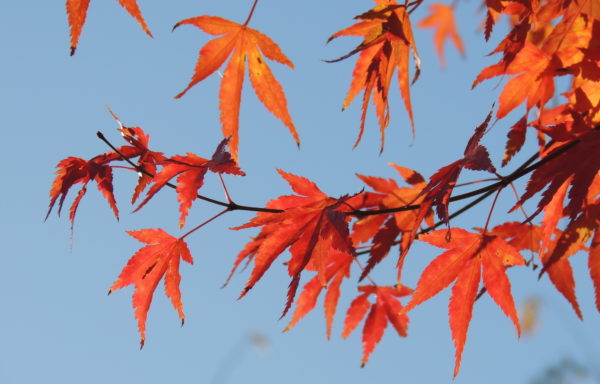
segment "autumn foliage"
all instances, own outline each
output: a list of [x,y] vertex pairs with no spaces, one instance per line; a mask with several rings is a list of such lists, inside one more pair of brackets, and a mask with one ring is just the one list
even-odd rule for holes
[[[244,176],[238,158],[241,95],[246,70],[259,101],[289,130],[296,144],[301,142],[289,112],[283,86],[273,76],[266,59],[295,68],[274,40],[249,26],[258,1],[253,2],[247,19],[242,24],[216,16],[201,15],[177,22],[173,28],[190,25],[214,37],[202,46],[191,80],[177,99],[224,66],[218,98],[223,139],[210,158],[192,154],[168,156],[151,148],[149,137],[141,128],[125,126],[113,113],[126,144],[115,146],[100,133],[110,150],[88,160],[70,156],[59,162],[51,189],[48,216],[58,202],[59,215],[70,189],[79,188],[68,213],[72,224],[90,182],[95,184],[118,219],[119,213],[113,191],[113,166],[121,164],[140,175],[131,200],[137,212],[166,187],[174,188],[180,211],[179,227],[184,228],[190,207],[199,199],[223,207],[223,211],[176,237],[159,228],[128,231],[129,235],[145,245],[130,258],[108,293],[133,284],[133,306],[143,347],[148,310],[158,283],[164,279],[165,291],[183,323],[184,315],[180,289],[180,261],[193,262],[186,240],[205,224],[229,212],[241,210],[256,212],[256,216],[233,230],[257,229],[233,262],[232,278],[239,266],[250,265],[249,277],[239,297],[244,297],[265,276],[275,261],[284,262],[290,278],[282,317],[291,314],[286,331],[291,329],[323,299],[327,338],[331,333],[344,280],[357,285],[358,294],[346,310],[342,336],[347,337],[362,324],[363,364],[367,362],[389,323],[400,337],[408,337],[410,312],[450,286],[449,323],[457,354],[454,375],[458,374],[475,303],[483,295],[489,295],[520,333],[520,325],[511,290],[510,273],[513,268],[530,268],[532,278],[548,278],[582,318],[575,292],[575,282],[569,258],[578,252],[586,252],[597,305],[600,312],[600,85],[600,5],[597,0],[485,0],[481,37],[488,40],[498,22],[510,22],[509,33],[490,53],[498,60],[474,77],[473,87],[489,79],[502,78],[500,94],[491,111],[481,111],[482,122],[466,142],[463,157],[441,167],[428,178],[403,166],[390,164],[399,174],[398,180],[358,174],[365,187],[361,192],[330,197],[308,178],[277,170],[294,193],[273,198],[263,207],[242,206],[231,200],[222,175]],[[358,38],[358,46],[342,57],[329,61],[356,60],[349,78],[350,86],[341,106],[348,109],[356,97],[362,94],[357,146],[367,125],[379,126],[382,152],[391,109],[389,97],[395,75],[411,129],[415,129],[410,89],[422,69],[412,25],[433,30],[433,44],[444,66],[444,45],[448,40],[464,55],[466,49],[457,31],[454,10],[457,5],[430,3],[427,17],[417,22],[411,16],[424,1],[375,0],[373,7],[356,16],[356,22],[330,36],[328,42],[338,38]],[[492,124],[507,128],[507,140],[502,167],[507,166],[524,145],[527,129],[536,132],[539,149],[510,172],[499,171],[480,142]],[[441,248],[419,275],[416,287],[404,286],[403,265],[415,241]],[[496,199],[501,192],[511,193],[513,180],[527,179],[525,190],[515,192],[512,221],[491,226]],[[454,227],[451,219],[488,197],[495,198],[486,220],[470,229]],[[86,19],[89,0],[66,0],[73,55]],[[463,172],[484,171],[489,178],[483,186],[458,195],[454,190]],[[225,202],[200,194],[207,172],[218,174],[227,197]],[[376,282],[370,274],[387,256],[394,257],[396,269],[388,281]],[[136,1],[118,0],[147,33],[152,37]],[[450,202],[471,199],[461,210],[451,210]],[[528,214],[522,207],[527,201],[535,202],[536,210]],[[370,105],[375,109],[376,124],[366,120]],[[567,90],[557,86],[558,78],[567,79]],[[507,119],[514,110],[520,111],[518,121]],[[524,257],[525,250],[536,258]]]

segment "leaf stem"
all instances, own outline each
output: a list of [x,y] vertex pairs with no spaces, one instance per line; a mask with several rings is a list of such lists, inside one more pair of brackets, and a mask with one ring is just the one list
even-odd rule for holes
[[493,211],[495,207],[496,203],[501,191],[502,191],[503,187],[499,187],[501,188],[497,189],[496,193],[489,212],[487,217],[483,232],[483,233],[487,233],[488,228],[490,220],[492,216]]
[[249,14],[246,20],[243,25],[246,26],[247,26],[251,19],[255,10],[256,6],[258,2],[258,0],[254,0],[254,2],[251,9]]
[[202,227],[207,224],[214,220],[225,213],[230,211],[232,209],[227,208],[222,211],[205,221],[192,229],[180,237],[179,240],[183,240],[186,237]]
[[220,172],[218,175],[225,193],[228,204],[230,204],[233,202],[228,191],[221,174]]

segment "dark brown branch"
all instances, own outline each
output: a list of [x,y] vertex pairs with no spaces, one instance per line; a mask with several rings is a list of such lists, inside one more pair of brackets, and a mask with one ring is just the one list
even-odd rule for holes
[[[469,209],[491,195],[497,190],[504,187],[561,155],[571,149],[581,141],[577,138],[571,142],[555,150],[545,157],[537,162],[533,163],[539,156],[537,153],[533,155],[510,174],[499,181],[478,189],[451,197],[449,201],[458,201],[477,196],[480,197],[449,216],[449,218],[453,218]],[[198,194],[197,198],[217,205],[229,208],[230,211],[239,210],[257,212],[282,213],[283,210],[241,205],[231,202],[225,202],[211,198]],[[415,210],[420,209],[420,204],[400,206],[402,207],[371,210],[366,211],[362,210],[354,210],[345,214],[359,217]],[[132,161],[121,153],[102,133],[98,131],[97,136],[103,141],[124,160],[138,171],[150,177],[154,177],[154,175]],[[420,233],[424,233],[434,229],[443,224],[443,222],[438,222],[433,226],[426,229]],[[171,183],[166,183],[169,187],[175,189],[175,185]],[[551,141],[546,146],[546,148],[550,147],[555,141]]]
[[[220,206],[227,207],[230,211],[239,210],[259,212],[281,213],[283,210],[272,209],[260,207],[255,207],[239,205],[233,202],[224,202],[214,199],[198,194],[197,198]],[[154,174],[150,173],[144,168],[134,163],[129,158],[125,156],[98,130],[97,136],[104,142],[124,160],[132,166],[137,171],[144,174],[149,177],[154,178]],[[172,189],[176,189],[176,185],[169,182],[165,184]]]
[[[448,201],[457,201],[465,199],[489,192],[492,192],[500,188],[503,188],[518,179],[531,172],[564,153],[573,147],[581,141],[577,139],[559,148],[534,164],[530,164],[538,157],[538,153],[532,156],[518,168],[510,174],[497,182],[481,188],[465,193],[451,197]],[[420,204],[415,204],[392,208],[380,209],[367,211],[357,210],[347,213],[351,215],[359,217],[415,210],[420,208]],[[548,146],[553,143],[551,141]]]

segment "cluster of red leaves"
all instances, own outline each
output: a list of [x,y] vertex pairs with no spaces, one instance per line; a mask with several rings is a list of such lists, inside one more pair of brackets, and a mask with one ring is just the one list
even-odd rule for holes
[[[131,201],[133,205],[146,187],[150,185],[145,198],[136,209],[136,211],[146,204],[161,188],[168,184],[176,189],[181,211],[180,228],[184,225],[186,216],[204,182],[204,177],[208,171],[218,174],[244,175],[226,148],[228,139],[224,139],[218,146],[211,159],[205,159],[191,153],[184,156],[165,157],[162,153],[148,149],[149,137],[140,127],[125,127],[117,117],[113,114],[119,125],[122,136],[129,144],[88,160],[72,157],[62,160],[57,166],[58,170],[50,192],[50,202],[47,217],[51,212],[56,202],[59,201],[59,213],[70,189],[77,184],[83,184],[70,209],[70,219],[73,224],[78,206],[86,192],[88,183],[94,180],[118,219],[118,210],[113,191],[113,168],[128,168],[111,164],[116,161],[127,161],[135,166],[128,169],[138,172],[139,176]],[[164,277],[166,292],[183,323],[184,316],[179,287],[180,278],[179,269],[180,258],[189,263],[193,262],[191,254],[184,239],[187,234],[177,238],[170,235],[161,229],[145,229],[137,231],[129,231],[128,234],[147,245],[132,256],[111,288],[109,294],[115,290],[130,285],[134,285],[133,304],[143,347],[145,339],[145,322],[154,292],[160,280]],[[177,176],[177,184],[173,185],[168,181]],[[132,162],[137,158],[137,164]]]
[[[315,308],[322,291],[327,333],[330,338],[343,282],[351,277],[354,264],[360,269],[359,281],[366,279],[372,284],[358,286],[359,293],[347,310],[342,337],[348,337],[364,319],[362,364],[366,363],[390,322],[400,336],[407,336],[408,312],[453,284],[449,307],[449,323],[456,350],[455,377],[458,372],[475,301],[486,292],[521,333],[507,272],[508,268],[533,265],[522,257],[523,250],[536,254],[542,265],[540,276],[545,273],[581,318],[570,257],[581,251],[588,253],[588,264],[600,312],[600,157],[596,156],[600,141],[600,9],[596,0],[486,0],[485,39],[502,14],[510,16],[513,27],[492,53],[503,55],[498,63],[483,69],[472,85],[497,76],[511,76],[498,97],[497,119],[504,119],[524,103],[526,113],[510,128],[502,165],[507,165],[524,145],[528,126],[536,130],[540,146],[538,156],[503,178],[491,162],[487,149],[480,144],[492,120],[493,109],[467,142],[463,157],[439,169],[427,180],[414,170],[392,164],[408,186],[391,179],[357,175],[372,190],[339,197],[328,196],[309,179],[278,170],[296,194],[271,199],[264,208],[240,206],[230,201],[223,203],[197,195],[207,172],[245,175],[237,165],[239,114],[246,61],[251,83],[263,105],[287,126],[298,144],[299,139],[288,110],[284,92],[265,63],[265,57],[293,68],[293,64],[270,38],[247,26],[254,7],[244,25],[211,15],[185,19],[174,26],[193,25],[216,37],[203,46],[191,82],[177,98],[218,70],[228,58],[219,94],[223,140],[209,160],[192,154],[169,157],[148,148],[149,138],[140,128],[121,126],[120,130],[128,144],[88,160],[72,157],[62,160],[50,193],[49,215],[57,201],[59,214],[69,190],[78,183],[82,185],[70,208],[71,223],[90,181],[94,181],[118,218],[118,211],[113,191],[113,162],[126,159],[140,175],[132,197],[132,205],[148,189],[136,212],[166,185],[176,188],[182,228],[194,200],[200,198],[225,206],[227,211],[246,208],[259,213],[247,223],[232,229],[261,228],[235,259],[232,275],[241,264],[252,265],[249,278],[240,296],[244,297],[287,250],[290,258],[285,263],[290,280],[282,318],[296,304],[287,331]],[[385,130],[389,123],[389,88],[396,70],[400,91],[414,131],[409,78],[409,57],[412,51],[418,77],[420,63],[409,16],[423,1],[400,3],[393,0],[375,0],[375,7],[355,17],[359,22],[334,34],[329,40],[342,36],[362,36],[363,42],[336,62],[359,54],[343,106],[344,110],[363,91],[361,124],[356,146],[361,140],[371,99],[380,125],[382,151]],[[183,322],[179,270],[180,258],[192,264],[192,257],[184,238],[204,224],[177,238],[158,228],[127,232],[146,245],[133,255],[110,291],[134,284],[133,304],[143,347],[145,336],[145,322],[155,288],[164,275],[166,293]],[[514,180],[530,173],[528,184],[512,209],[525,213],[525,222],[507,222],[488,230],[491,211],[483,229],[474,232],[450,227],[450,202],[468,197],[453,194],[463,170],[491,172],[499,181],[488,190],[499,193]],[[418,26],[435,29],[434,45],[444,66],[444,44],[449,38],[463,55],[464,48],[454,22],[454,6],[432,4],[428,15]],[[402,284],[402,269],[409,250],[416,240],[445,250],[422,271],[414,291]],[[397,244],[396,285],[378,285],[370,275]],[[66,0],[74,52],[90,0]],[[547,104],[556,93],[555,78],[565,76],[572,78],[563,104],[551,108]],[[119,1],[150,34],[134,1]],[[536,195],[541,195],[534,213],[528,216],[523,206]],[[297,295],[303,275],[313,274]],[[405,307],[398,299],[407,296],[411,297]],[[368,253],[365,267],[358,258]],[[532,223],[540,213],[544,215],[538,224]],[[448,229],[432,231],[445,223]],[[440,221],[434,224],[434,211]],[[528,116],[535,109],[535,119]]]
[[[575,283],[568,258],[580,250],[588,250],[590,273],[595,285],[597,304],[600,311],[600,282],[598,232],[600,193],[600,161],[597,155],[600,142],[600,6],[593,0],[558,1],[528,0],[516,2],[487,1],[488,13],[485,33],[488,37],[495,22],[502,13],[511,16],[514,27],[491,54],[502,53],[502,59],[497,63],[482,70],[472,86],[496,76],[512,75],[499,96],[498,118],[503,118],[525,102],[525,114],[510,128],[503,165],[507,164],[525,143],[527,126],[534,128],[541,143],[547,138],[553,139],[539,150],[543,163],[531,175],[526,188],[513,210],[519,207],[539,193],[541,197],[530,220],[543,211],[544,216],[538,230],[541,243],[536,248],[543,266],[540,274],[547,273],[552,282],[571,304],[578,316],[582,317],[575,295]],[[548,102],[555,95],[555,77],[571,76],[571,89],[563,93],[567,102],[555,107],[547,107]],[[538,111],[536,120],[529,120],[529,111],[535,107]],[[567,220],[565,230],[558,229],[559,221]]]
[[414,134],[414,120],[410,98],[409,75],[409,56],[412,51],[417,70],[412,83],[417,79],[420,69],[420,61],[416,48],[408,12],[406,5],[400,5],[394,0],[375,0],[377,6],[369,11],[355,17],[361,21],[332,35],[328,41],[341,36],[361,36],[365,39],[354,49],[347,54],[331,62],[341,61],[354,55],[359,54],[352,77],[350,88],[343,103],[343,109],[347,108],[357,95],[364,89],[360,130],[355,146],[360,142],[364,130],[369,101],[373,98],[381,134],[381,151],[384,147],[384,132],[389,123],[389,110],[388,97],[390,85],[393,75],[396,70],[401,93],[411,122],[411,126]]

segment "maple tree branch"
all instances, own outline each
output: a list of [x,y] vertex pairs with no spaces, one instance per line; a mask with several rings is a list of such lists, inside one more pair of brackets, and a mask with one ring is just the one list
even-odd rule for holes
[[[539,156],[537,153],[533,155],[513,172],[499,181],[484,187],[465,193],[450,197],[449,202],[462,200],[492,191],[493,192],[508,185],[512,182],[524,176],[566,152],[579,143],[580,139],[576,139],[564,145],[537,162],[533,163]],[[420,208],[420,204],[408,205],[399,207],[364,211],[362,210],[356,210],[346,214],[359,217],[415,210]],[[548,147],[555,141],[550,141],[547,146]]]
[[[478,189],[451,197],[449,201],[458,201],[477,196],[479,197],[463,207],[449,216],[449,219],[456,217],[485,199],[498,190],[503,188],[510,184],[514,181],[528,174],[571,149],[579,143],[580,139],[575,139],[555,150],[539,161],[535,162],[539,157],[539,153],[535,153],[510,174],[497,182]],[[208,202],[228,208],[231,211],[237,210],[257,212],[278,213],[282,213],[283,210],[260,207],[241,205],[232,202],[225,202],[197,194],[197,198]],[[365,210],[355,210],[345,213],[348,215],[360,217],[416,210],[420,208],[420,204],[408,205],[399,207],[364,211]],[[103,141],[124,160],[134,167],[135,170],[153,178],[154,175],[135,163],[125,156],[98,130],[97,136]],[[445,223],[441,221],[431,226],[420,231],[419,234],[428,232]],[[546,149],[556,142],[553,140],[546,144]],[[173,184],[169,182],[165,184],[174,189],[177,187]],[[358,254],[368,253],[368,251],[356,253]],[[593,128],[599,130],[600,126]]]
[[[280,213],[283,212],[282,210],[272,209],[262,207],[258,207],[239,205],[233,202],[225,202],[207,197],[199,194],[197,194],[197,198],[217,205],[225,207],[232,211],[237,210],[260,212]],[[106,144],[125,161],[131,165],[137,172],[140,172],[149,177],[154,178],[155,175],[149,172],[143,167],[134,163],[129,158],[124,155],[99,131],[96,134],[98,138],[102,140]],[[176,190],[176,185],[168,182],[164,185]]]

